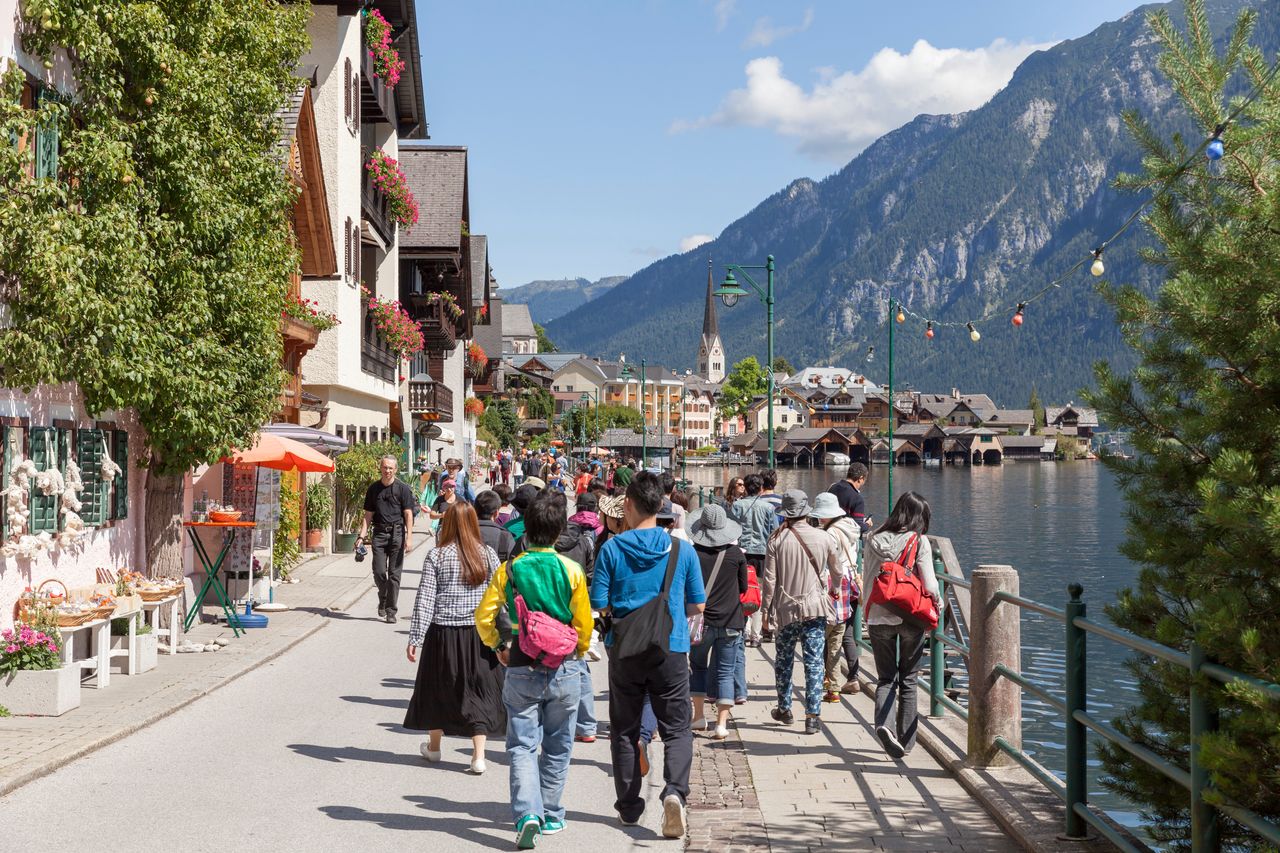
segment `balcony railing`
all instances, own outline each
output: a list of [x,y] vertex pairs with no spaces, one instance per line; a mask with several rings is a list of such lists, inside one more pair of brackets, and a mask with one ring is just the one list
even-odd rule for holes
[[411,302],[415,319],[419,321],[425,342],[429,349],[452,350],[457,346],[457,335],[456,322],[450,313],[442,297],[437,294],[426,294],[420,297],[412,297]]
[[374,375],[388,382],[392,382],[396,380],[399,363],[397,355],[378,341],[365,338],[362,342],[361,367],[364,372]]
[[366,166],[368,159],[367,155],[361,166],[361,202],[363,218],[371,225],[381,239],[388,245],[394,240],[395,228],[388,211],[388,201],[386,195],[374,185],[370,171]]
[[398,120],[394,92],[386,86],[382,79],[375,75],[372,56],[369,50],[364,49],[361,73],[361,122],[381,122],[395,126]]
[[433,381],[416,381],[410,380],[408,385],[409,410],[411,415],[423,420],[435,421],[440,420],[451,421],[453,412],[453,392],[442,383]]

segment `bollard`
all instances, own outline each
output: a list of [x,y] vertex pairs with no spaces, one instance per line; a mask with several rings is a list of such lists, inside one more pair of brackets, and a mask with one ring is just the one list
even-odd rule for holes
[[940,554],[935,549],[933,556],[935,577],[937,582],[941,601],[938,616],[938,623],[930,636],[930,717],[943,717],[945,710],[941,698],[945,691],[945,650],[940,638],[945,634],[946,616],[948,611],[946,593],[946,571]]
[[972,576],[969,675],[968,764],[979,767],[1008,766],[1015,763],[994,744],[1001,737],[1016,749],[1021,749],[1021,687],[996,673],[995,666],[1002,664],[1020,673],[1020,613],[1015,606],[997,601],[995,596],[999,591],[1017,595],[1019,591],[1018,573],[1009,565],[984,565],[978,567]]

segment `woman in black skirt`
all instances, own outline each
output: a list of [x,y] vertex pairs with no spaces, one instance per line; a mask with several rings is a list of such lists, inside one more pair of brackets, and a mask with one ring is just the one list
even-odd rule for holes
[[426,557],[412,617],[407,655],[409,662],[418,661],[417,677],[404,724],[405,728],[428,731],[428,739],[419,749],[428,763],[441,760],[441,736],[471,737],[474,746],[469,772],[480,775],[486,768],[484,754],[486,735],[505,736],[506,715],[502,700],[504,672],[492,650],[483,645],[475,628],[474,613],[499,562],[494,550],[483,544],[475,512],[471,505],[460,500],[447,509],[440,528],[437,546]]

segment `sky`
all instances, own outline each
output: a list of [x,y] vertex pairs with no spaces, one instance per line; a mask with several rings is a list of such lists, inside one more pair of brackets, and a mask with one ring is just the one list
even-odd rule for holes
[[820,179],[842,167],[875,139],[922,113],[951,113],[978,107],[1005,85],[1019,63],[1035,50],[1082,35],[1139,7],[1135,0],[903,0],[897,3],[838,0],[782,3],[747,0],[497,0],[462,3],[416,0],[427,113],[433,143],[468,146],[471,230],[489,236],[490,262],[500,286],[508,289],[532,280],[630,274],[661,257],[694,249],[797,177]]

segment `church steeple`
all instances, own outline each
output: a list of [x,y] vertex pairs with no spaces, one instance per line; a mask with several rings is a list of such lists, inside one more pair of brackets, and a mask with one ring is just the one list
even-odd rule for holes
[[724,348],[718,332],[718,324],[716,319],[712,260],[708,258],[708,270],[706,304],[704,313],[703,330],[698,358],[698,374],[712,383],[719,383],[724,381],[726,374],[726,358]]
[[718,327],[715,306],[713,275],[713,263],[709,257],[708,262],[707,291],[702,334],[705,338],[718,337]]

